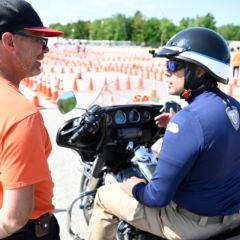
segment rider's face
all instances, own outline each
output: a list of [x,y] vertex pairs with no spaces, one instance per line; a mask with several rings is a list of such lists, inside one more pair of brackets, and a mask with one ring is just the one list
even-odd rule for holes
[[166,81],[168,86],[168,93],[171,95],[175,95],[180,96],[184,90],[184,68],[182,68],[173,72],[171,72],[167,66],[166,66],[164,70],[164,73],[166,77]]

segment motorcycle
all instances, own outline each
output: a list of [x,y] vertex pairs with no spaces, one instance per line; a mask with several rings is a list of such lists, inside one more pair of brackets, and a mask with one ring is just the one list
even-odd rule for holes
[[[126,104],[101,106],[95,101],[83,114],[68,120],[60,127],[57,133],[56,141],[59,146],[72,149],[79,155],[80,163],[83,169],[80,185],[80,192],[76,198],[72,201],[68,209],[68,215],[67,224],[68,230],[75,240],[83,239],[79,235],[73,231],[71,226],[73,206],[80,201],[79,208],[83,213],[87,225],[91,217],[95,195],[98,188],[103,185],[110,184],[114,182],[122,182],[132,176],[144,177],[147,181],[151,178],[157,163],[157,154],[153,147],[155,143],[164,136],[165,128],[160,128],[155,124],[154,117],[164,112],[168,112],[171,107],[175,112],[181,109],[180,105],[173,101],[168,101],[164,104],[148,103],[136,102]],[[117,240],[164,240],[162,238],[140,230],[119,219],[118,229],[115,238]],[[77,106],[77,100],[75,95],[72,91],[63,93],[59,98],[57,102],[59,110],[63,113],[67,113]],[[234,239],[240,239],[240,226],[238,228],[227,233],[209,238],[209,240]],[[103,93],[99,94],[100,97],[109,95],[109,89]],[[133,99],[137,99],[135,95]]]

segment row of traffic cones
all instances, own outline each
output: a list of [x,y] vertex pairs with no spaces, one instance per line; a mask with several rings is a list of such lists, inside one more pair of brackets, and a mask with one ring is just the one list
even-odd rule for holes
[[31,85],[30,85],[33,91],[33,95],[32,100],[33,104],[37,107],[40,107],[39,94],[48,100],[50,100],[55,103],[58,97],[63,91],[63,80],[61,79],[55,79],[54,87],[52,92],[51,87],[48,80],[47,84],[45,84],[45,81],[41,82],[41,78],[37,81],[36,79],[24,79],[23,84],[25,84],[31,82]]
[[[25,79],[24,82],[26,86],[26,84],[30,87],[31,87],[34,93],[33,100],[33,104],[34,102],[35,106],[39,107],[39,101],[38,94],[42,95],[42,96],[48,100],[50,100],[55,103],[58,97],[63,91],[63,80],[61,79],[55,79],[53,90],[51,87],[51,83],[48,78],[48,80],[39,78],[38,81],[35,79]],[[150,99],[157,98],[156,84],[154,79],[153,83],[152,88],[150,95]],[[74,77],[73,82],[72,91],[77,92],[79,91],[78,84],[78,79]],[[130,79],[129,76],[126,80],[125,85],[125,89],[123,90],[131,90],[132,88]],[[115,80],[114,85],[114,90],[119,91],[121,90],[118,76]],[[91,78],[90,78],[88,86],[88,91],[94,91],[93,79]],[[139,78],[137,86],[137,89],[144,89],[143,84],[143,79]],[[108,92],[109,88],[108,82],[106,77],[104,80],[104,90]]]

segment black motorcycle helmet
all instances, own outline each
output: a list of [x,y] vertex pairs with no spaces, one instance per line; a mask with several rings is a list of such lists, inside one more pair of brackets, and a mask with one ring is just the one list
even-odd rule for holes
[[[206,73],[212,80],[226,84],[227,84],[229,80],[230,60],[230,52],[227,44],[223,37],[214,31],[207,28],[198,27],[194,27],[183,30],[179,32],[168,41],[166,45],[161,48],[158,52],[154,52],[153,55],[155,57],[162,57],[179,59],[180,61],[184,61],[192,66],[198,66],[204,69]],[[185,81],[194,81],[189,79],[185,79]],[[193,85],[188,83],[189,86]]]

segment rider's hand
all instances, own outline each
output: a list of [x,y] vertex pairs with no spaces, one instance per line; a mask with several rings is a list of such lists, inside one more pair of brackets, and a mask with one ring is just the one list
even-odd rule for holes
[[141,182],[147,183],[146,182],[144,179],[136,177],[132,176],[134,177],[132,177],[128,179],[124,182],[120,183],[120,186],[123,191],[127,194],[132,197],[133,196],[132,194],[132,190],[135,185]]
[[171,118],[175,113],[171,107],[169,110],[169,113],[164,113],[159,115],[154,118],[156,125],[160,126],[158,127],[166,128]]

